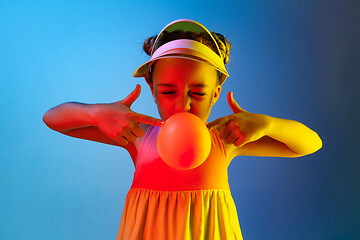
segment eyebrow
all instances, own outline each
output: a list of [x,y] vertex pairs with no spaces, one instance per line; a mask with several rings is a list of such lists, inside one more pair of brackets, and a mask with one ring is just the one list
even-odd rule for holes
[[[199,84],[193,84],[189,86],[191,87],[210,87],[206,84],[201,83]],[[175,87],[177,86],[174,84],[168,84],[164,83],[162,84],[158,84],[158,86]]]

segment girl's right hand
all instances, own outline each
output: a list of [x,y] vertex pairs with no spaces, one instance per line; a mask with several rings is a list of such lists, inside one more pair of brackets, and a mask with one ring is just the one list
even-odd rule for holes
[[126,146],[130,142],[135,142],[136,138],[144,136],[144,130],[138,124],[149,124],[161,127],[164,123],[164,121],[159,119],[154,118],[149,116],[137,113],[131,110],[130,107],[139,96],[141,91],[140,85],[138,84],[135,89],[125,98],[123,100],[108,104],[97,104],[95,108],[94,115],[94,123],[101,132],[109,137],[115,141],[122,146]]

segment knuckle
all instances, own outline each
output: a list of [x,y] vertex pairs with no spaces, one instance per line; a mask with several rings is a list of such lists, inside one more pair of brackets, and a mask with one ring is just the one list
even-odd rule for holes
[[243,134],[240,128],[238,127],[237,127],[233,130],[236,135],[239,136],[243,135]]
[[127,112],[126,115],[128,118],[133,118],[134,117],[134,113],[132,112]]
[[122,134],[120,132],[117,132],[113,133],[110,137],[113,139],[120,139],[121,141],[122,137]]
[[121,132],[124,132],[131,128],[132,124],[132,122],[130,121],[125,121],[121,122],[121,124],[118,129],[120,129],[117,131]]
[[121,136],[124,132],[126,128],[126,127],[123,126],[125,125],[120,125],[122,126],[118,126],[114,132],[114,135],[117,136]]
[[234,119],[230,119],[228,122],[228,126],[233,127],[236,125],[236,121],[235,123]]
[[123,131],[130,128],[131,126],[131,122],[129,121],[127,121],[123,123],[123,129],[122,127]]

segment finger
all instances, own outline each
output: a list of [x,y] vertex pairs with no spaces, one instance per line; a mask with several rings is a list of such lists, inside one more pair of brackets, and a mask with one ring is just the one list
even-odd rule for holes
[[147,124],[148,124],[161,127],[163,126],[165,122],[163,120],[154,118],[153,117],[142,114],[138,114],[138,112],[135,116],[135,118],[138,123]]
[[128,142],[134,142],[136,139],[137,138],[133,132],[129,130],[127,130],[122,133],[124,138],[126,138]]
[[231,131],[232,130],[227,127],[224,127],[220,133],[219,136],[221,139],[225,139],[230,135]]
[[226,115],[225,117],[222,117],[215,120],[211,122],[206,125],[209,131],[213,130],[213,129],[223,125],[226,125],[228,123],[229,119]]
[[242,147],[246,142],[246,136],[243,134],[242,134],[237,137],[239,138],[234,141],[234,145],[237,147]]
[[139,96],[141,92],[141,86],[138,84],[137,83],[135,90],[132,91],[128,96],[124,98],[121,102],[129,107],[133,104],[133,103]]
[[227,100],[229,105],[233,112],[234,113],[242,112],[246,112],[245,110],[240,107],[234,99],[233,96],[233,92],[230,91],[227,96]]
[[124,146],[128,144],[128,140],[125,138],[121,136],[122,137],[118,137],[115,139],[114,140],[121,145]]
[[228,144],[233,144],[238,138],[238,136],[236,134],[232,133],[230,134],[225,138],[225,142]]
[[135,126],[135,127],[130,130],[134,133],[135,136],[139,137],[143,137],[144,133],[144,130],[138,125]]

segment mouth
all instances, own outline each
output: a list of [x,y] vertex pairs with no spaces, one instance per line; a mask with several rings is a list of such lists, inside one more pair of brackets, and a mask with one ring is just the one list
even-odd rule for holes
[[181,111],[179,112],[175,112],[172,114],[171,115],[171,116],[176,114],[183,113],[188,113],[196,115],[192,112],[190,111]]

